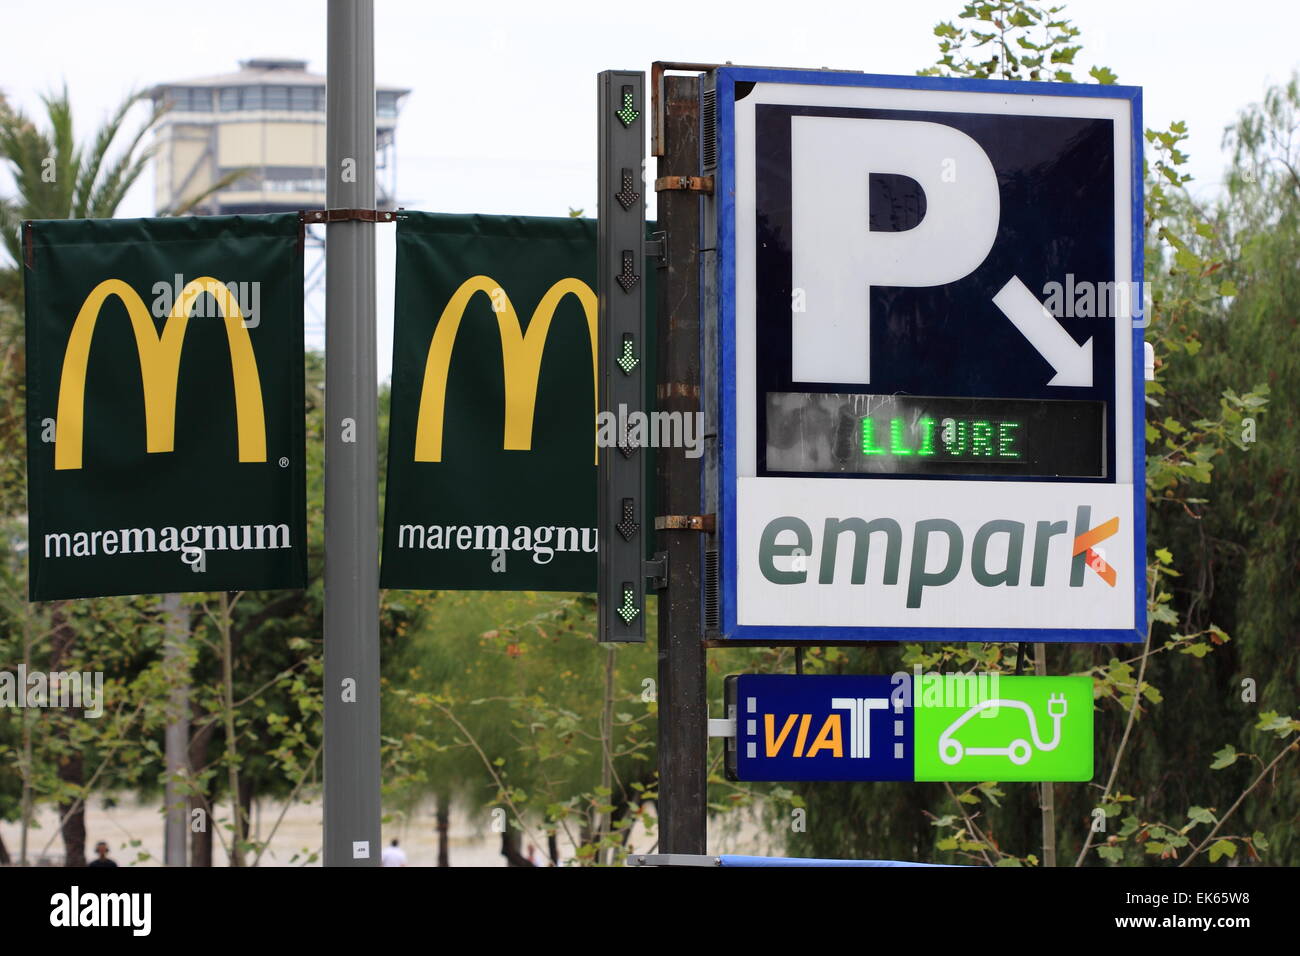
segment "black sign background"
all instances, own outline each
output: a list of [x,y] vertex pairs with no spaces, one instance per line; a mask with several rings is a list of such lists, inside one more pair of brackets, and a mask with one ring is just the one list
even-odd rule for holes
[[[1038,296],[1047,282],[1062,282],[1072,272],[1076,282],[1114,282],[1114,128],[1110,119],[768,105],[756,105],[756,237],[757,346],[755,403],[757,434],[767,434],[765,394],[769,392],[846,392],[983,398],[1074,399],[1107,403],[1105,462],[1110,463],[1106,478],[1021,478],[1017,480],[1115,482],[1115,341],[1112,318],[1062,318],[1058,321],[1077,343],[1093,338],[1094,377],[1092,388],[1047,387],[1054,369],[991,300],[1013,275]],[[934,287],[872,287],[870,308],[872,369],[870,385],[792,380],[791,118],[795,115],[920,121],[952,126],[974,139],[988,156],[997,175],[1001,206],[1000,225],[991,251],[975,272],[953,283]],[[902,209],[924,210],[923,196],[898,196]],[[765,443],[757,442],[757,475],[768,475]],[[906,227],[911,216],[871,223],[871,228]],[[943,477],[872,473],[841,476],[880,478]],[[891,187],[911,180],[892,177]]]

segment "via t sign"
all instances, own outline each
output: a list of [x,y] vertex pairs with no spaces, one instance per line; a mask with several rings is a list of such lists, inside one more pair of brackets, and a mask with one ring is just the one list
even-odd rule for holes
[[721,634],[736,639],[1139,641],[1145,631],[1141,91],[1117,86],[964,80],[726,67],[713,74],[717,124],[716,200],[719,330]]

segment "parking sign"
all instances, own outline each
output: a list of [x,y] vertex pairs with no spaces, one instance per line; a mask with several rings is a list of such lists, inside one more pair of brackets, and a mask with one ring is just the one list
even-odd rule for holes
[[1138,641],[1145,630],[1140,92],[1137,88],[728,68],[716,72],[720,442],[721,634],[740,639]]

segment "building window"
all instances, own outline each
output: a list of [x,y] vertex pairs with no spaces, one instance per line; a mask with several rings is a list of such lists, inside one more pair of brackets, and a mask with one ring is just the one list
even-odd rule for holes
[[290,92],[287,86],[266,86],[264,92],[264,102],[263,107],[268,110],[288,110],[290,106]]
[[398,112],[397,108],[398,96],[396,93],[388,92],[378,92],[376,110],[378,116],[385,117],[396,117]]
[[315,110],[316,98],[316,90],[312,87],[296,86],[290,88],[290,110],[309,112]]
[[[228,187],[226,191],[232,192],[293,193],[324,193],[326,189],[325,170],[321,167],[280,167],[272,166],[259,170],[251,170]],[[230,173],[231,169],[221,169],[222,176]]]
[[220,88],[218,101],[220,111],[224,112],[237,111],[241,108],[240,103],[240,88],[236,87],[226,87],[221,89]]
[[[222,192],[259,191],[262,187],[262,180],[260,174],[254,170],[250,170],[230,183]],[[218,171],[220,176],[228,175],[236,170],[228,168],[223,168]]]
[[187,88],[179,87],[168,90],[168,98],[171,102],[174,110],[189,112],[212,112],[212,94],[209,88]]
[[260,86],[246,86],[241,89],[241,95],[242,109],[246,111],[256,111],[264,109],[264,88]]

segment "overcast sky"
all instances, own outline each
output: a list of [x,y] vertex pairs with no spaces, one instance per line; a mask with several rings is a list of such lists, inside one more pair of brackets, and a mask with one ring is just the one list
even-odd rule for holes
[[[882,0],[664,4],[657,8],[633,3],[499,0],[459,5],[411,0],[375,0],[377,81],[411,88],[396,130],[399,204],[428,211],[566,215],[570,206],[595,212],[595,74],[602,69],[644,69],[655,59],[862,70],[907,75],[937,59],[934,23],[956,18],[962,0]],[[325,72],[325,0],[225,0],[213,4],[173,0],[0,0],[0,90],[29,113],[39,110],[39,95],[67,83],[83,137],[133,88],[236,70],[238,60],[261,56],[305,58],[314,71]],[[1123,83],[1144,87],[1145,125],[1165,127],[1178,118],[1189,122],[1191,167],[1200,195],[1213,191],[1223,179],[1222,133],[1240,108],[1261,98],[1268,84],[1286,79],[1300,64],[1296,41],[1300,7],[1295,0],[1074,0],[1065,11],[1082,30],[1078,77],[1093,63],[1108,65]],[[386,378],[391,357],[392,228],[380,226],[380,375]],[[119,212],[126,217],[153,214],[152,182],[140,182]]]

